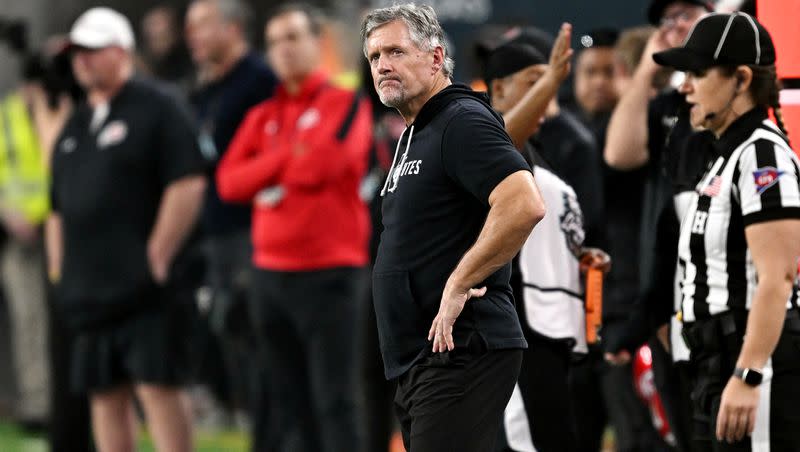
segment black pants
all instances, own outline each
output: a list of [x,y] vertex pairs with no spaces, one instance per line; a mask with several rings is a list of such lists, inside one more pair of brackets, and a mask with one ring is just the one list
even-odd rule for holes
[[724,313],[709,320],[685,325],[685,335],[691,350],[690,364],[694,367],[696,376],[693,382],[692,398],[694,402],[695,437],[700,449],[717,452],[746,452],[754,450],[768,450],[772,452],[800,451],[800,393],[797,389],[800,378],[800,314],[796,309],[787,312],[787,319],[775,350],[770,359],[773,377],[761,384],[756,426],[753,435],[733,444],[717,441],[715,431],[722,393],[733,371],[741,349],[748,314],[742,311]]
[[675,439],[675,448],[681,452],[702,452],[693,440],[692,427],[691,380],[691,367],[686,361],[674,362],[670,353],[666,350],[658,339],[652,339],[649,343],[652,354],[655,385],[663,403],[671,431]]
[[51,412],[48,438],[51,452],[94,451],[91,432],[88,398],[87,394],[75,394],[70,388],[70,365],[75,333],[64,324],[54,303],[54,291],[50,288],[48,296],[50,350]]
[[339,268],[309,272],[279,272],[256,270],[253,282],[254,297],[251,307],[269,383],[269,441],[264,450],[279,452],[360,452],[363,439],[357,394],[359,384],[360,366],[358,362],[359,343],[365,274],[363,269]]
[[[523,351],[523,363],[518,381],[519,393],[528,423],[527,427],[536,451],[541,452],[571,452],[575,450],[575,429],[569,394],[568,379],[571,352],[568,343],[547,338],[535,333],[525,333],[530,348]],[[523,438],[515,439],[515,426],[510,426],[512,430],[503,432],[500,445],[494,450],[505,452],[512,452],[517,442],[522,441],[521,447],[531,447]],[[515,418],[517,413],[511,413]]]
[[433,354],[419,362],[398,379],[398,387],[395,399],[395,409],[401,426],[405,448],[409,452],[484,452],[493,451],[504,412],[519,374],[522,360],[522,350],[506,350],[486,351],[477,347],[472,350],[467,348],[457,349],[450,352]]

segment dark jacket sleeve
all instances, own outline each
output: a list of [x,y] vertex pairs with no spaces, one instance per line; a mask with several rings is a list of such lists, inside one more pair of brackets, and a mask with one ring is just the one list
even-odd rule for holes
[[679,228],[679,223],[673,205],[669,181],[661,179],[659,186],[649,186],[647,190],[660,190],[660,198],[654,210],[645,210],[645,217],[642,226],[640,261],[640,296],[632,307],[626,322],[614,331],[604,332],[603,338],[605,351],[616,352],[624,349],[632,353],[649,339],[658,327],[669,322],[674,310],[674,280],[676,268]]

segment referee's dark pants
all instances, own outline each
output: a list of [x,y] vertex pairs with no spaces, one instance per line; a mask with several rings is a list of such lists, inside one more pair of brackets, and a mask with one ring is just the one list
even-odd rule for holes
[[281,272],[258,270],[254,272],[251,311],[265,369],[268,375],[269,431],[265,436],[270,439],[261,452],[361,452],[363,438],[362,423],[358,399],[360,367],[358,359],[361,347],[359,342],[364,288],[367,273],[361,268],[336,268],[326,270],[299,272]]
[[502,350],[487,350],[480,340],[471,340],[469,345],[449,352],[432,354],[417,363],[407,372],[398,378],[398,386],[395,398],[395,410],[401,425],[404,446],[408,452],[491,452],[494,448],[503,417],[503,413],[511,395],[518,377],[522,361],[522,350],[516,349]]
[[716,424],[722,393],[732,374],[742,346],[747,319],[747,311],[731,311],[716,316],[709,320],[687,323],[684,328],[684,336],[691,350],[690,364],[694,367],[695,375],[692,394],[695,426],[694,431],[700,450],[719,452],[739,452],[758,451],[781,452],[800,451],[800,376],[800,311],[793,309],[787,312],[787,318],[778,343],[768,364],[772,369],[773,376],[761,384],[759,389],[760,395],[755,429],[752,435],[741,441],[731,444],[716,439]]

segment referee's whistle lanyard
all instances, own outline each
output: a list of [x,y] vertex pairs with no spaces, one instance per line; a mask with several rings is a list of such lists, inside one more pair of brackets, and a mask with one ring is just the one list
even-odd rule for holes
[[405,150],[396,168],[402,168],[407,158],[414,130],[414,125],[409,126],[405,128],[398,139],[392,163],[387,174],[386,180],[381,191],[381,197],[385,196],[387,190],[392,193],[398,187],[400,172],[396,171],[395,165],[397,162],[397,158],[404,134],[409,129],[409,134]]

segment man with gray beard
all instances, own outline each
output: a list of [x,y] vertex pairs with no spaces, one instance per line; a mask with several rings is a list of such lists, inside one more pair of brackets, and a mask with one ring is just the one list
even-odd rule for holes
[[396,412],[401,423],[405,448],[417,452],[449,450],[484,452],[493,449],[501,419],[519,373],[523,349],[527,347],[514,306],[510,284],[511,262],[537,222],[544,216],[544,205],[529,168],[504,129],[501,117],[490,107],[487,96],[450,81],[454,62],[448,57],[442,30],[433,8],[408,4],[375,10],[368,14],[362,25],[362,39],[380,101],[398,110],[408,124],[399,141],[383,191],[383,229],[373,276],[373,293],[386,378],[397,379]]

